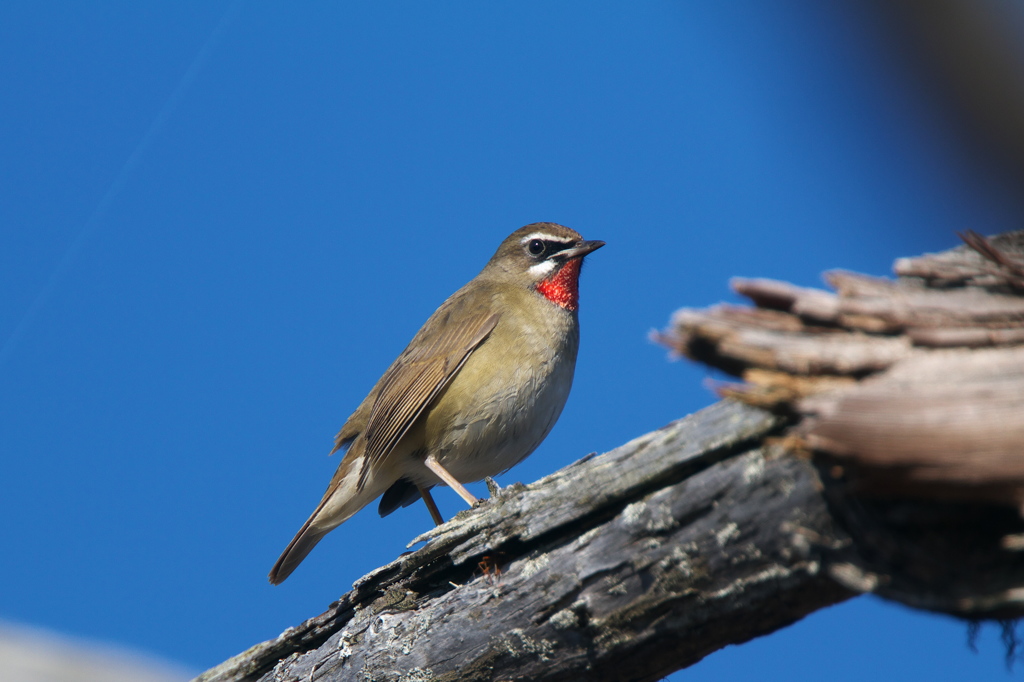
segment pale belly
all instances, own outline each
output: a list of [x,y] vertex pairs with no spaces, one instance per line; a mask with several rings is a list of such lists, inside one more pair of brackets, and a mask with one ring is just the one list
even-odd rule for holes
[[[576,360],[577,338],[573,335],[558,349],[533,344],[525,354],[522,346],[514,349],[489,346],[474,353],[427,417],[428,432],[444,434],[433,442],[426,442],[426,449],[436,457],[443,467],[461,482],[475,481],[504,472],[532,453],[548,434],[560,415],[570,392]],[[419,485],[435,485],[440,481],[421,464],[410,474]],[[533,362],[515,362],[516,357],[533,357]],[[527,343],[521,337],[517,343]]]

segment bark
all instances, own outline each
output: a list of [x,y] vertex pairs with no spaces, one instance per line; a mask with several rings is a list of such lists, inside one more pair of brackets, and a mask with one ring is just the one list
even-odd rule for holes
[[655,680],[722,647],[772,631],[853,594],[823,575],[819,545],[841,544],[820,493],[815,470],[807,461],[787,456],[763,443],[784,421],[765,411],[723,402],[599,457],[583,460],[530,486],[513,486],[422,537],[427,545],[364,577],[327,612],[207,672],[200,680]]
[[1024,539],[1019,511],[1024,503],[1024,230],[988,239],[974,233],[963,235],[965,245],[944,253],[896,260],[896,281],[843,272],[826,274],[834,293],[767,280],[734,280],[733,287],[754,302],[755,308],[727,306],[677,312],[671,328],[657,337],[676,351],[741,376],[746,383],[720,386],[720,393],[791,416],[796,424],[784,437],[789,450],[811,456],[825,472],[826,491],[834,518],[849,531],[858,556],[836,575],[850,588],[875,592],[911,605],[968,617],[1018,617],[1024,608]]
[[[236,680],[656,680],[725,646],[774,631],[823,606],[869,591],[909,604],[970,619],[1018,617],[1024,609],[1024,527],[1019,514],[1024,444],[1019,333],[1024,327],[1020,263],[1014,245],[1024,244],[1024,235],[992,240],[969,235],[973,245],[950,254],[897,262],[906,275],[896,283],[845,273],[830,278],[838,294],[762,280],[740,280],[736,284],[758,307],[681,311],[659,339],[681,352],[747,378],[744,384],[720,387],[729,399],[598,457],[586,458],[530,486],[513,485],[414,541],[426,545],[367,575],[327,611],[199,676],[205,682]],[[969,344],[949,346],[964,329]]]
[[829,273],[826,278],[837,293],[802,288],[767,280],[734,280],[734,288],[757,304],[755,309],[727,306],[677,312],[672,328],[659,338],[677,351],[744,377],[748,384],[725,387],[724,394],[801,417],[800,427],[794,431],[806,449],[829,454],[851,467],[861,491],[929,499],[962,500],[1020,506],[1024,503],[1024,234],[1024,230],[988,240],[972,232],[965,235],[966,245],[942,254],[896,261],[897,281],[841,272]]

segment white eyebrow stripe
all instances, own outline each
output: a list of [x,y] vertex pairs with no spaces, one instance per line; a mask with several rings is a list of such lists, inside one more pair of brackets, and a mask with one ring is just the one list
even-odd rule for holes
[[544,277],[550,273],[555,267],[555,262],[546,258],[545,260],[532,265],[528,270],[529,274],[535,279]]
[[549,241],[570,246],[575,244],[575,240],[569,239],[562,237],[557,237],[549,233],[536,232],[524,237],[521,241],[523,245],[534,239],[540,239],[544,241]]

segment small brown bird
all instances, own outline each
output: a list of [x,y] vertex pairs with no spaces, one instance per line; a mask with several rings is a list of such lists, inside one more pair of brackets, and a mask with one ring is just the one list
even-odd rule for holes
[[449,298],[431,316],[336,435],[334,451],[349,446],[320,503],[283,552],[268,576],[272,584],[282,583],[326,534],[382,494],[379,510],[381,517],[423,498],[436,524],[444,522],[429,492],[434,485],[448,484],[471,506],[478,500],[461,485],[504,472],[529,455],[545,438],[560,415],[571,388],[579,342],[578,309],[578,279],[584,256],[604,245],[603,241],[586,241],[575,231],[553,223],[535,223],[521,228],[506,238],[481,272]]

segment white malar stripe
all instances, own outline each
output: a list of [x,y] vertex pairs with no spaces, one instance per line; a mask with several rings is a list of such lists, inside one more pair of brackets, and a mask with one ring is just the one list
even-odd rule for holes
[[538,280],[544,278],[554,270],[555,266],[555,262],[551,260],[544,260],[530,267],[528,271],[531,277]]

